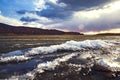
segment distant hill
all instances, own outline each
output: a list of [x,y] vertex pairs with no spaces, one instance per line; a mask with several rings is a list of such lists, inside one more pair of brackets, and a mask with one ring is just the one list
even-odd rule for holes
[[120,36],[120,33],[100,33],[95,35],[102,35],[113,36]]
[[47,29],[33,28],[21,26],[13,26],[1,23],[0,24],[0,34],[9,35],[83,35],[83,34],[76,32],[65,32],[57,30],[52,30],[54,29],[49,30]]

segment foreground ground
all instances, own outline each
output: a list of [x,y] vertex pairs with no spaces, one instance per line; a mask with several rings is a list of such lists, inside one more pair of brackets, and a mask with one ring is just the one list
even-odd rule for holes
[[0,54],[1,52],[0,59],[0,79],[18,79],[23,80],[21,79],[46,80],[120,80],[120,37],[118,36],[88,36],[68,35],[57,35],[51,36],[45,35],[43,36],[0,36]]
[[118,40],[118,41],[120,40],[119,36],[91,36],[75,35],[35,35],[37,36],[33,35],[34,36],[30,35],[32,36],[28,35],[16,36],[2,36],[1,34],[0,39],[0,53],[6,53],[12,51],[19,50],[27,48],[31,48],[41,46],[46,46],[64,43],[65,42],[71,40],[81,41],[89,39],[90,40],[100,39],[111,40]]

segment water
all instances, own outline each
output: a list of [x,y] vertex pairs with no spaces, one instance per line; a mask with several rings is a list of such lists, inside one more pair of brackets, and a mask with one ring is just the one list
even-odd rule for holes
[[[7,79],[5,78],[12,79],[27,79],[31,78],[44,80],[53,80],[56,76],[57,80],[59,79],[58,76],[61,76],[61,78],[66,79],[65,76],[69,76],[70,79],[70,75],[76,75],[77,78],[83,78],[83,80],[85,80],[85,77],[83,77],[82,74],[84,74],[89,78],[91,78],[90,80],[99,80],[97,79],[91,79],[96,77],[97,76],[102,76],[101,79],[106,79],[110,78],[108,76],[97,74],[100,72],[95,72],[97,71],[91,68],[95,67],[97,70],[96,64],[101,66],[104,68],[115,67],[119,68],[120,66],[119,60],[120,58],[120,37],[118,36],[27,36],[29,37],[23,36],[16,36],[18,37],[12,36],[2,36],[0,40],[1,46],[0,48],[2,49],[1,53],[0,66],[0,79]],[[87,70],[87,72],[83,72],[82,69],[86,69],[88,68],[92,70]],[[69,71],[67,72],[69,73],[63,72],[66,71],[65,67],[68,67]],[[11,48],[11,51],[9,48],[14,45],[18,47],[15,48]],[[54,78],[48,79],[49,77],[50,76],[55,76]],[[81,75],[81,76],[77,77],[79,71],[79,75]],[[63,68],[59,72],[59,67],[60,69]],[[2,47],[3,43],[5,45]],[[119,77],[115,77],[115,79],[117,78]],[[64,68],[61,67],[65,66],[64,67]],[[74,77],[75,76],[71,77],[74,78]],[[71,71],[70,73],[68,72]],[[63,74],[62,76],[60,75]]]

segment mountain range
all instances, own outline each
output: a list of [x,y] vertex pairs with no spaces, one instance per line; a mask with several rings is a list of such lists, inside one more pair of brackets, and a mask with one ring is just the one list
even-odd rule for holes
[[14,26],[1,23],[0,24],[0,34],[5,35],[84,35],[82,33],[74,32],[66,32],[58,30],[52,29],[46,29],[34,28],[22,26]]
[[120,36],[120,33],[100,33],[98,34],[95,35],[105,36],[103,35],[110,36]]

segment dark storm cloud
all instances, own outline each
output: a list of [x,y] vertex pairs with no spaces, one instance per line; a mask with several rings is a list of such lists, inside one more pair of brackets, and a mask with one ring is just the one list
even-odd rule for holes
[[29,0],[29,2],[26,1],[28,0],[14,0],[10,2],[8,1],[10,0],[0,0],[0,11],[2,12],[0,15],[0,22],[14,25],[21,25],[24,23],[28,23],[24,25],[26,25],[29,26],[52,29],[56,29],[76,31],[80,32],[95,31],[101,31],[113,29],[118,28],[120,28],[120,19],[119,14],[120,16],[120,0]]
[[84,28],[84,32],[91,31],[97,31],[100,32],[98,31],[109,30],[115,28],[119,28],[120,26],[120,24],[107,23],[103,22],[96,21],[96,22],[90,24],[85,26]]
[[27,22],[37,21],[39,19],[27,17],[23,17],[19,20]]
[[[54,4],[50,3],[47,3],[45,4],[50,6],[46,9],[44,9],[40,11],[36,10],[38,11],[34,10],[36,11],[32,11],[22,10],[16,11],[18,14],[23,15],[27,13],[32,13],[37,15],[40,16],[48,18],[56,19],[54,18],[59,19],[65,19],[71,16],[73,12],[69,11],[67,11],[63,8]],[[29,18],[26,16],[27,17],[23,17],[19,20],[29,22],[30,21],[31,23],[32,19]],[[30,19],[31,20],[28,20],[26,19]],[[34,22],[34,19],[33,20]]]
[[[92,7],[98,6],[105,3],[111,1],[109,0],[59,0],[58,3],[59,4],[60,3],[64,3],[67,5],[64,7],[62,7],[50,2],[46,2],[45,5],[48,6],[47,8],[39,11],[38,10],[36,11],[37,10],[33,11],[20,10],[16,12],[19,14],[20,14],[24,15],[26,12],[31,13],[35,13],[39,16],[42,16],[48,18],[53,18],[51,19],[56,18],[65,19],[71,17],[69,16],[73,16],[71,15],[76,11],[78,11],[88,9]],[[24,16],[24,19],[22,18],[21,17],[22,22],[24,20],[24,21],[29,22],[30,21],[31,23],[32,19],[30,20],[26,20],[30,18],[26,17],[26,19]],[[34,22],[34,19],[33,20]]]
[[29,11],[24,10],[20,10],[15,12],[17,12],[17,13],[22,15],[26,13],[27,12]]
[[[52,9],[46,9],[48,10],[44,10],[40,12],[36,12],[38,16],[42,16],[47,18],[56,19],[65,19],[69,18],[72,14],[74,12],[66,11],[66,12],[62,10],[63,11]],[[59,11],[60,11],[60,12],[59,13]]]
[[98,6],[102,4],[106,4],[104,3],[111,1],[109,0],[59,0],[59,2],[63,2],[63,3],[67,4],[67,5],[66,9],[70,10],[74,10],[72,11],[77,10],[82,10],[93,7]]
[[[26,22],[35,22],[40,24],[44,24],[45,27],[50,28],[50,27],[52,28],[65,30],[78,31],[78,32],[97,31],[107,30],[115,28],[119,28],[120,24],[117,24],[120,22],[120,18],[118,17],[119,13],[118,8],[113,8],[117,6],[113,6],[115,5],[120,5],[117,3],[111,2],[111,0],[59,0],[57,3],[47,2],[43,5],[45,5],[48,7],[41,9],[43,10],[39,10],[39,6],[38,5],[38,10],[30,11],[23,10],[19,11],[17,11],[17,13],[23,15],[27,13],[34,14],[38,16],[39,17],[33,17],[35,16],[30,17],[30,14],[28,17],[27,15],[23,16],[20,20]],[[48,21],[48,22],[42,19],[39,18],[43,17],[42,18],[44,17],[51,20],[51,22]],[[62,3],[66,5],[58,5]],[[44,22],[44,23],[41,21],[39,20],[43,20]],[[111,5],[108,5],[109,4]],[[106,6],[108,7],[105,7]]]

